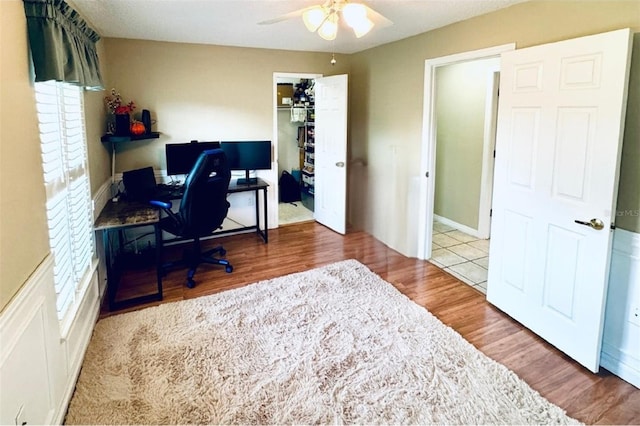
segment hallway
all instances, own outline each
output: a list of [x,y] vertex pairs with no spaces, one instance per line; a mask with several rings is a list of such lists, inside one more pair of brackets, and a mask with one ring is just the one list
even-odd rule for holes
[[453,228],[440,222],[434,221],[433,228],[432,256],[429,261],[467,284],[486,295],[486,287],[489,258],[489,239],[481,240]]

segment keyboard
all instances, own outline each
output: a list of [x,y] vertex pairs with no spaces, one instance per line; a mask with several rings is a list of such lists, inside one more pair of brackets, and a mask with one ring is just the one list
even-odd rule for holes
[[163,200],[168,200],[182,198],[183,192],[184,194],[184,189],[182,185],[176,185],[158,184],[156,188],[155,195],[158,199]]

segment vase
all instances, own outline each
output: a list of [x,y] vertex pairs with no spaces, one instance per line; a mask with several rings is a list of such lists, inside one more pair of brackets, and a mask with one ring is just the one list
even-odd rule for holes
[[115,136],[126,136],[130,135],[130,118],[129,114],[115,114]]
[[151,118],[149,110],[143,109],[142,112],[141,116],[141,120],[145,128],[145,130],[147,134],[151,133]]

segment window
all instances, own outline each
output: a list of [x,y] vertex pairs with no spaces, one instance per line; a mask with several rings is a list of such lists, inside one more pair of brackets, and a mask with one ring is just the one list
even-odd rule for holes
[[58,319],[64,320],[76,300],[79,291],[88,280],[94,253],[92,218],[92,205],[87,164],[87,156],[82,88],[63,82],[48,81],[35,83],[35,91],[40,133],[46,200],[50,247],[54,260],[54,279],[57,302]]

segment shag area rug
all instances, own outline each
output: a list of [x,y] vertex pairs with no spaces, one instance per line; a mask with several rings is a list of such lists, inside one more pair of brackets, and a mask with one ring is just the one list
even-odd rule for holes
[[65,421],[71,424],[479,424],[569,424],[576,422],[529,387],[511,371],[482,354],[458,334],[354,259],[204,297],[157,306],[100,320],[96,326]]

